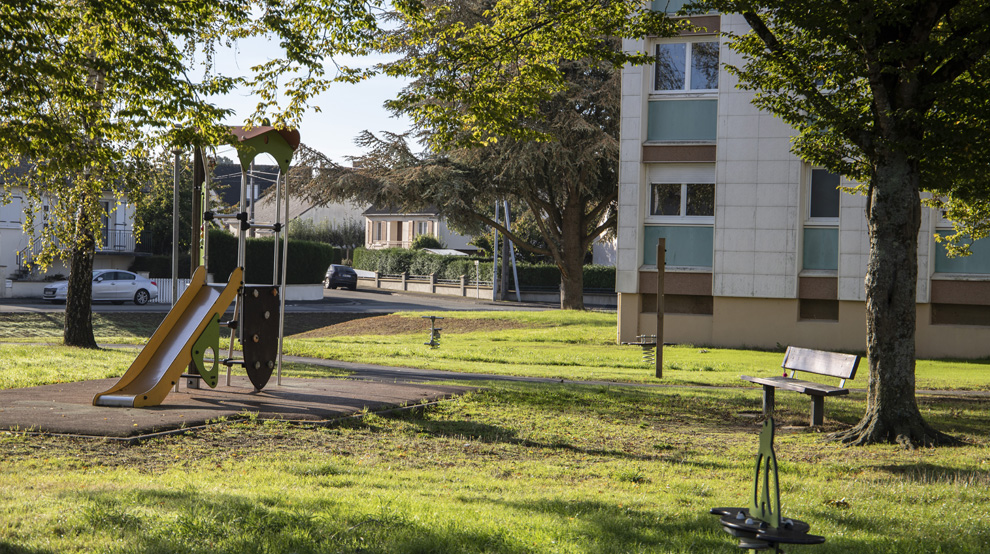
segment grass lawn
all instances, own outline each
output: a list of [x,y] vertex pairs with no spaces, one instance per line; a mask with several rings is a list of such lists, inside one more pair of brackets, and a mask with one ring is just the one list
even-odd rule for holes
[[[299,426],[247,419],[130,446],[104,441],[0,434],[0,553],[108,552],[131,553],[183,552],[502,553],[737,552],[734,541],[706,511],[713,506],[743,506],[750,491],[758,431],[759,389],[740,384],[739,373],[770,374],[780,363],[781,353],[676,347],[665,350],[665,383],[732,384],[735,388],[646,388],[621,386],[490,382],[486,388],[421,412],[385,417],[372,414],[329,427]],[[776,445],[785,515],[806,520],[828,540],[823,546],[790,548],[788,552],[972,553],[990,551],[990,399],[919,396],[920,408],[933,426],[967,440],[967,446],[909,451],[891,446],[844,448],[805,428],[809,402],[802,394],[777,394],[779,432]],[[425,347],[426,333],[292,339],[292,351],[310,350],[423,367],[562,376],[566,378],[653,381],[636,348],[614,346],[614,317],[607,314],[560,314],[560,324],[532,314],[522,328],[444,334],[440,350]],[[134,351],[80,351],[47,345],[0,345],[0,388],[119,375],[135,356]],[[985,363],[932,362],[917,371],[941,388],[985,388]],[[862,395],[827,400],[825,433],[857,422],[865,407]],[[328,370],[313,366],[289,366],[287,375],[314,376]]]

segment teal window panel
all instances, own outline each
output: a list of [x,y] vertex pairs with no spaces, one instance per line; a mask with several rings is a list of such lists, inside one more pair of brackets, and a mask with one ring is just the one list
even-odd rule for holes
[[644,257],[643,264],[648,265],[656,265],[656,246],[659,238],[665,238],[665,265],[709,268],[713,267],[713,226],[645,226],[643,234],[644,240]]
[[805,228],[803,242],[803,269],[810,270],[837,270],[838,260],[838,228]]
[[691,0],[652,0],[651,5],[652,11],[656,11],[668,13],[674,13],[680,10],[684,5],[688,4]]
[[[970,247],[971,254],[969,256],[952,258],[948,257],[944,243],[936,243],[935,272],[946,273],[990,274],[990,239],[982,239],[973,242]],[[952,233],[946,232],[939,232],[939,234],[946,235]]]
[[717,99],[707,99],[693,100],[677,100],[655,101],[648,103],[648,122],[647,141],[715,141],[717,124]]

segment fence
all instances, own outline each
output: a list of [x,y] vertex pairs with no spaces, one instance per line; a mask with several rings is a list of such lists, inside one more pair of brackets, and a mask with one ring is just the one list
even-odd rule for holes
[[[159,291],[158,297],[152,300],[151,302],[162,304],[173,304],[172,291],[172,278],[155,278],[154,280],[157,284]],[[178,282],[178,294],[181,296],[190,283],[190,278],[181,278],[177,280]]]
[[[475,281],[464,276],[456,280],[438,279],[433,275],[413,275],[405,274],[389,275],[369,272],[358,279],[362,287],[463,297],[490,300],[492,296],[492,281]],[[523,286],[520,292],[523,301],[550,303],[560,303],[560,287],[529,287]],[[584,293],[585,305],[608,307],[617,307],[617,295],[613,290],[586,289]]]

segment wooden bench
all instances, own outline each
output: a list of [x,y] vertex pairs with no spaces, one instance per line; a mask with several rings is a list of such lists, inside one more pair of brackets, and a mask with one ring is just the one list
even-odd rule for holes
[[[811,414],[811,426],[822,425],[824,418],[824,397],[829,396],[845,395],[849,393],[848,389],[843,388],[846,380],[854,378],[860,360],[860,356],[794,347],[788,347],[781,367],[791,372],[790,376],[764,378],[741,375],[741,379],[763,385],[763,412],[765,416],[771,416],[774,408],[774,397],[775,389],[782,389],[810,395],[812,399]],[[794,378],[797,371],[818,375],[833,377],[840,379],[839,387]]]

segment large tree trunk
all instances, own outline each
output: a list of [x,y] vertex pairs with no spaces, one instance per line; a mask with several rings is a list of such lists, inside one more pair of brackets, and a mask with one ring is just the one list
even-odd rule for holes
[[909,447],[925,445],[946,444],[954,439],[931,428],[920,415],[915,396],[915,353],[916,297],[918,270],[917,253],[921,214],[919,190],[920,174],[916,165],[903,153],[888,154],[887,163],[878,166],[874,176],[868,218],[870,253],[865,284],[867,300],[867,350],[869,366],[867,407],[863,419],[853,428],[836,436],[845,443],[858,445],[896,442]]
[[63,339],[65,345],[88,348],[98,348],[93,332],[92,317],[92,277],[95,242],[92,230],[88,223],[85,207],[81,207],[77,215],[77,235],[81,235],[73,247],[71,254]]
[[561,296],[560,305],[561,309],[584,310],[583,296],[583,267],[585,255],[585,250],[583,243],[585,233],[582,228],[584,211],[584,207],[576,190],[572,190],[562,211],[561,249],[557,257],[559,268],[561,272]]

